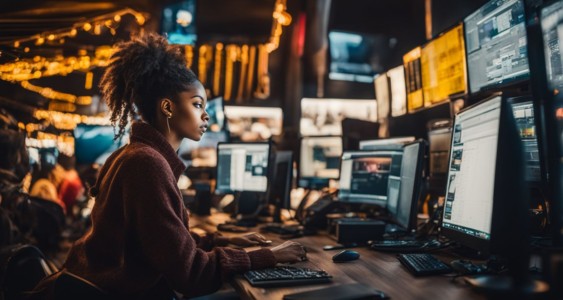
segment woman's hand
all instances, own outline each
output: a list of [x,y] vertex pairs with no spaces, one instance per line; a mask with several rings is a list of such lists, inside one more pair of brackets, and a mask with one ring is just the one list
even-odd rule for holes
[[287,241],[282,244],[272,248],[271,249],[278,263],[293,263],[307,260],[307,257],[305,249],[302,245],[296,242],[292,241]]
[[233,237],[229,238],[229,243],[239,247],[248,247],[262,245],[267,245],[271,244],[271,241],[267,240],[265,237],[260,234],[256,233],[249,233],[241,236]]

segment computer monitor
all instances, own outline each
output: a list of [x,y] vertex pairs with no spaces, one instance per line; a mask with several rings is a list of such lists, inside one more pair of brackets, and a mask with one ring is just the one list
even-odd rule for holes
[[412,112],[417,110],[423,107],[424,105],[422,85],[421,64],[421,48],[417,47],[409,52],[403,56],[403,61],[405,72],[405,76],[407,99],[407,106],[408,112]]
[[548,87],[551,91],[563,91],[563,3],[556,1],[555,2],[542,8],[541,13],[541,25],[543,38],[545,58],[545,63]]
[[209,131],[217,132],[221,131],[225,129],[225,119],[224,102],[223,97],[216,97],[207,101],[205,109],[209,116],[208,127]]
[[300,154],[298,163],[299,167],[298,178],[298,186],[313,189],[321,189],[329,186],[329,181],[334,180],[339,178],[340,160],[342,153],[342,138],[339,136],[326,136],[322,137],[303,137],[300,142]]
[[293,152],[289,151],[279,151],[275,153],[275,160],[272,175],[273,173],[272,180],[273,184],[271,184],[268,198],[270,203],[272,203],[275,207],[274,218],[274,222],[281,222],[281,209],[290,209],[290,193],[292,188],[293,176]]
[[347,118],[356,119],[373,122],[377,122],[377,102],[373,99],[360,100],[356,99],[339,99],[317,98],[303,98],[301,101],[301,108],[300,131],[301,136],[315,136],[338,135],[342,135],[342,119]]
[[424,105],[426,107],[445,101],[456,95],[463,95],[467,92],[466,73],[465,50],[463,31],[463,25],[460,23],[451,29],[445,32],[422,47],[421,56],[422,81]]
[[460,112],[454,119],[452,142],[442,225],[442,232],[446,237],[480,253],[485,254],[491,253],[508,259],[510,272],[514,274],[527,274],[529,263],[529,210],[530,206],[525,177],[525,161],[521,138],[518,133],[512,108],[504,95],[496,94],[489,98]]
[[388,79],[387,74],[383,73],[374,77],[375,94],[377,102],[377,106],[378,120],[386,119],[389,117],[390,95],[390,88]]
[[340,201],[345,202],[372,204],[385,207],[387,204],[387,197],[389,177],[394,165],[396,166],[401,159],[402,152],[394,151],[347,151],[343,153],[340,171],[339,193],[338,197]]
[[409,137],[400,137],[383,139],[369,140],[365,140],[360,142],[359,149],[362,150],[401,150],[405,144],[412,143],[416,138],[411,136]]
[[397,203],[392,203],[390,198],[387,204],[388,210],[399,226],[403,227],[409,231],[415,230],[417,225],[418,202],[421,195],[425,155],[425,151],[426,145],[424,141],[421,140],[405,145],[403,149],[400,171],[400,191]]
[[270,143],[218,143],[217,154],[217,174],[216,193],[223,193],[248,192],[266,193],[268,188],[268,180],[270,149]]
[[526,181],[540,183],[542,180],[542,171],[540,157],[540,152],[538,146],[538,138],[536,134],[536,128],[534,118],[534,105],[532,99],[529,97],[521,97],[517,98],[513,98],[509,99],[512,105],[514,116],[519,133],[522,140],[526,162]]
[[389,78],[390,83],[391,105],[391,116],[395,117],[403,115],[407,112],[406,102],[407,102],[406,88],[405,77],[405,70],[403,65],[391,69],[386,73]]
[[382,43],[381,38],[373,35],[338,31],[330,31],[328,35],[330,62],[329,79],[334,80],[341,80],[362,82],[367,83],[371,83],[374,74],[373,61],[377,59],[381,52],[376,47]]
[[470,92],[475,93],[485,89],[496,88],[521,81],[529,78],[529,71],[527,45],[526,26],[523,0],[492,0],[464,19],[469,84]]
[[168,40],[171,44],[184,44],[195,45],[197,40],[196,21],[195,23],[196,15],[196,0],[185,0],[164,6],[162,13],[161,24],[161,32]]
[[225,114],[227,118],[228,126],[230,133],[232,137],[237,137],[246,142],[265,141],[274,136],[281,135],[283,126],[283,113],[281,108],[277,107],[263,107],[241,106],[225,106]]

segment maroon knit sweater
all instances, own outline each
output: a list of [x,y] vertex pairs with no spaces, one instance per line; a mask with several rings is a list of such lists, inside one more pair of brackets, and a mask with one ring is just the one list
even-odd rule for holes
[[67,270],[92,282],[111,293],[131,297],[145,295],[163,282],[173,289],[187,296],[194,296],[213,292],[219,288],[225,278],[232,274],[275,265],[275,257],[268,248],[247,253],[241,250],[219,247],[210,247],[211,237],[202,238],[188,231],[188,218],[177,183],[185,167],[171,146],[159,132],[146,123],[133,123],[130,143],[110,156],[104,165],[92,193],[97,198],[92,213],[92,229],[73,245],[65,264]]

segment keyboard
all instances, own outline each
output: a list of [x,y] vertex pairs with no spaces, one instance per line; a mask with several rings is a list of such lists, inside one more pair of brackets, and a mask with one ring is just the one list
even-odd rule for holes
[[270,225],[266,225],[260,228],[260,230],[264,232],[268,232],[285,235],[286,234],[295,234],[299,233],[303,231],[303,227],[299,225],[286,225],[276,224],[272,224]]
[[244,276],[250,283],[252,285],[258,287],[270,287],[289,286],[322,283],[326,283],[331,281],[332,276],[322,270],[315,270],[304,268],[285,266],[280,266],[278,267],[270,268],[259,270],[254,270],[246,272]]
[[408,253],[428,251],[438,249],[443,245],[439,241],[435,240],[429,240],[425,241],[417,240],[385,240],[373,242],[370,246],[372,250],[392,252],[408,252]]
[[423,253],[417,254],[399,254],[398,257],[399,260],[413,275],[418,276],[436,275],[449,273],[452,271],[450,267],[433,256],[434,255]]

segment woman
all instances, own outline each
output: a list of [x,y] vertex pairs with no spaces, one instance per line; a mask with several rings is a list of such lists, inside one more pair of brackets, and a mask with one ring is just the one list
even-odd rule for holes
[[232,240],[216,235],[200,237],[188,231],[188,216],[176,181],[186,168],[176,154],[183,138],[199,141],[207,129],[209,117],[205,111],[206,95],[204,88],[192,71],[187,68],[184,56],[161,36],[148,35],[118,45],[101,81],[102,94],[111,112],[111,119],[118,127],[116,138],[122,136],[129,118],[142,118],[132,125],[130,143],[112,154],[101,169],[98,179],[90,193],[97,199],[92,214],[93,228],[73,245],[65,264],[65,270],[92,282],[112,294],[127,298],[162,299],[173,290],[190,297],[210,293],[218,289],[226,277],[252,269],[271,267],[278,263],[296,262],[305,259],[306,255],[302,246],[291,241],[270,249],[262,249],[250,252],[223,247],[232,241],[242,246],[266,242],[261,235],[253,234]]

